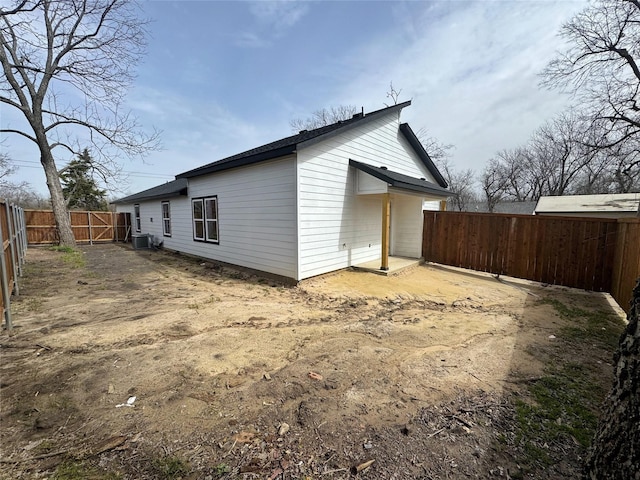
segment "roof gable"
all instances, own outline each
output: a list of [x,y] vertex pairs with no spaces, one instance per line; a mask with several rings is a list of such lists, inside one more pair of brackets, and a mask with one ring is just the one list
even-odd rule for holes
[[398,104],[366,114],[356,114],[350,119],[311,130],[303,130],[298,134],[275,141],[197,168],[177,175],[176,178],[190,178],[229,169],[253,164],[291,154],[295,152],[300,144],[305,147],[350,129],[394,112],[398,112],[411,104],[411,100],[403,103]]

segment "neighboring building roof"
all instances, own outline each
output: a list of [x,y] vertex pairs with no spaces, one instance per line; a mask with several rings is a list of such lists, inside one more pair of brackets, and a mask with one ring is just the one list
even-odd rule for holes
[[391,171],[384,167],[376,167],[350,159],[348,164],[357,169],[375,177],[387,183],[392,187],[419,193],[425,193],[445,197],[452,196],[451,192],[422,178],[417,178]]
[[187,179],[183,179],[181,178],[137,193],[111,202],[112,204],[132,203],[163,198],[168,198],[187,194]]
[[540,197],[534,213],[622,213],[637,212],[640,201],[640,193],[629,193],[625,194],[609,194],[587,195],[551,196]]
[[[305,147],[352,128],[357,125],[361,125],[374,120],[393,111],[398,111],[411,104],[411,100],[403,103],[398,104],[366,114],[360,113],[355,115],[350,119],[342,121],[311,130],[303,130],[298,134],[275,141],[197,168],[177,175],[176,178],[190,178],[238,167],[249,165],[273,159],[294,153],[300,147]],[[447,184],[411,129],[407,124],[401,124],[400,130],[418,154],[428,170],[434,177],[441,187],[446,188]]]
[[[521,214],[528,215],[533,214],[536,205],[536,201],[524,201],[520,202],[516,201],[503,201],[497,203],[494,208],[493,213],[512,214]],[[466,212],[474,212],[485,213],[489,212],[487,202],[483,201],[484,202],[469,202],[466,207]],[[453,211],[453,208],[447,208],[449,209]]]

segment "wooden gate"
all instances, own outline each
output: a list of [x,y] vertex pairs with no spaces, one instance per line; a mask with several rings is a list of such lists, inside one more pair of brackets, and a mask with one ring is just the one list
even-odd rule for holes
[[[88,244],[118,241],[128,241],[130,236],[130,214],[100,211],[70,211],[69,215],[76,242]],[[34,245],[56,244],[59,240],[55,223],[53,212],[49,210],[25,210],[25,214],[28,243]]]

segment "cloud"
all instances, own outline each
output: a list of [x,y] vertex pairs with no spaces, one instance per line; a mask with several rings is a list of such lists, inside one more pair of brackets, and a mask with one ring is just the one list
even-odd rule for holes
[[396,89],[402,89],[401,100],[413,99],[412,106],[403,113],[403,121],[409,121],[416,130],[423,127],[442,142],[457,145],[452,158],[458,168],[481,168],[486,160],[503,148],[511,148],[525,142],[534,129],[556,113],[566,108],[569,99],[560,93],[540,90],[538,74],[553,55],[558,43],[556,36],[562,22],[581,9],[584,2],[439,2],[423,4],[422,11],[407,12],[396,8],[397,19],[413,15],[418,28],[405,26],[393,29],[350,52],[323,73],[332,72],[336,79],[345,78],[344,69],[350,69],[349,81],[343,83],[330,103],[365,105],[365,111],[383,107],[391,80]]
[[309,11],[308,4],[289,0],[272,0],[270,1],[260,1],[252,3],[250,7],[250,11],[255,18],[261,23],[275,30],[280,33],[296,24]]
[[272,45],[274,39],[280,38],[286,35],[287,31],[296,25],[309,11],[309,4],[290,0],[271,0],[269,1],[258,1],[250,3],[249,11],[256,23],[253,30],[240,32],[236,37],[235,42],[236,46],[251,48],[264,48]]
[[159,171],[176,174],[212,162],[272,140],[273,132],[261,125],[256,125],[243,119],[223,107],[213,99],[197,99],[180,92],[150,88],[139,88],[131,97],[136,99],[128,102],[135,114],[139,115],[142,124],[154,126],[163,131],[162,140],[165,150],[153,154],[153,164]]
[[260,36],[256,33],[252,32],[242,32],[236,36],[235,41],[235,45],[240,47],[255,48],[265,48],[271,46],[272,42]]

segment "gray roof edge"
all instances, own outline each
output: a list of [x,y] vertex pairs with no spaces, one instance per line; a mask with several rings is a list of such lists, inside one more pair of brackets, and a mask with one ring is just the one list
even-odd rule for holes
[[252,155],[238,158],[227,162],[221,161],[205,165],[176,175],[176,179],[183,179],[196,177],[230,169],[249,165],[289,155],[295,152],[296,148],[295,144],[288,145],[275,149],[264,152],[260,152]]
[[298,143],[298,148],[305,148],[347,131],[357,126],[363,125],[388,114],[401,111],[404,108],[411,105],[411,100],[405,102],[393,105],[389,107],[366,114],[356,122],[347,123],[342,127],[331,131],[327,133],[302,142]]
[[177,179],[170,182],[150,188],[146,190],[112,201],[111,204],[121,204],[132,203],[163,198],[169,198],[188,194],[187,193],[188,183],[187,179]]
[[377,168],[367,164],[350,159],[349,161],[349,165],[377,178],[385,182],[392,187],[417,192],[427,193],[443,197],[449,197],[453,195],[451,192],[443,188],[428,181],[408,176],[397,172],[389,171],[390,173],[415,180],[420,180],[421,184],[420,186],[411,184],[400,180],[395,180],[384,174]]
[[419,156],[427,169],[433,176],[436,181],[441,187],[446,188],[448,187],[448,183],[444,178],[424,147],[407,122],[400,125],[400,130]]

